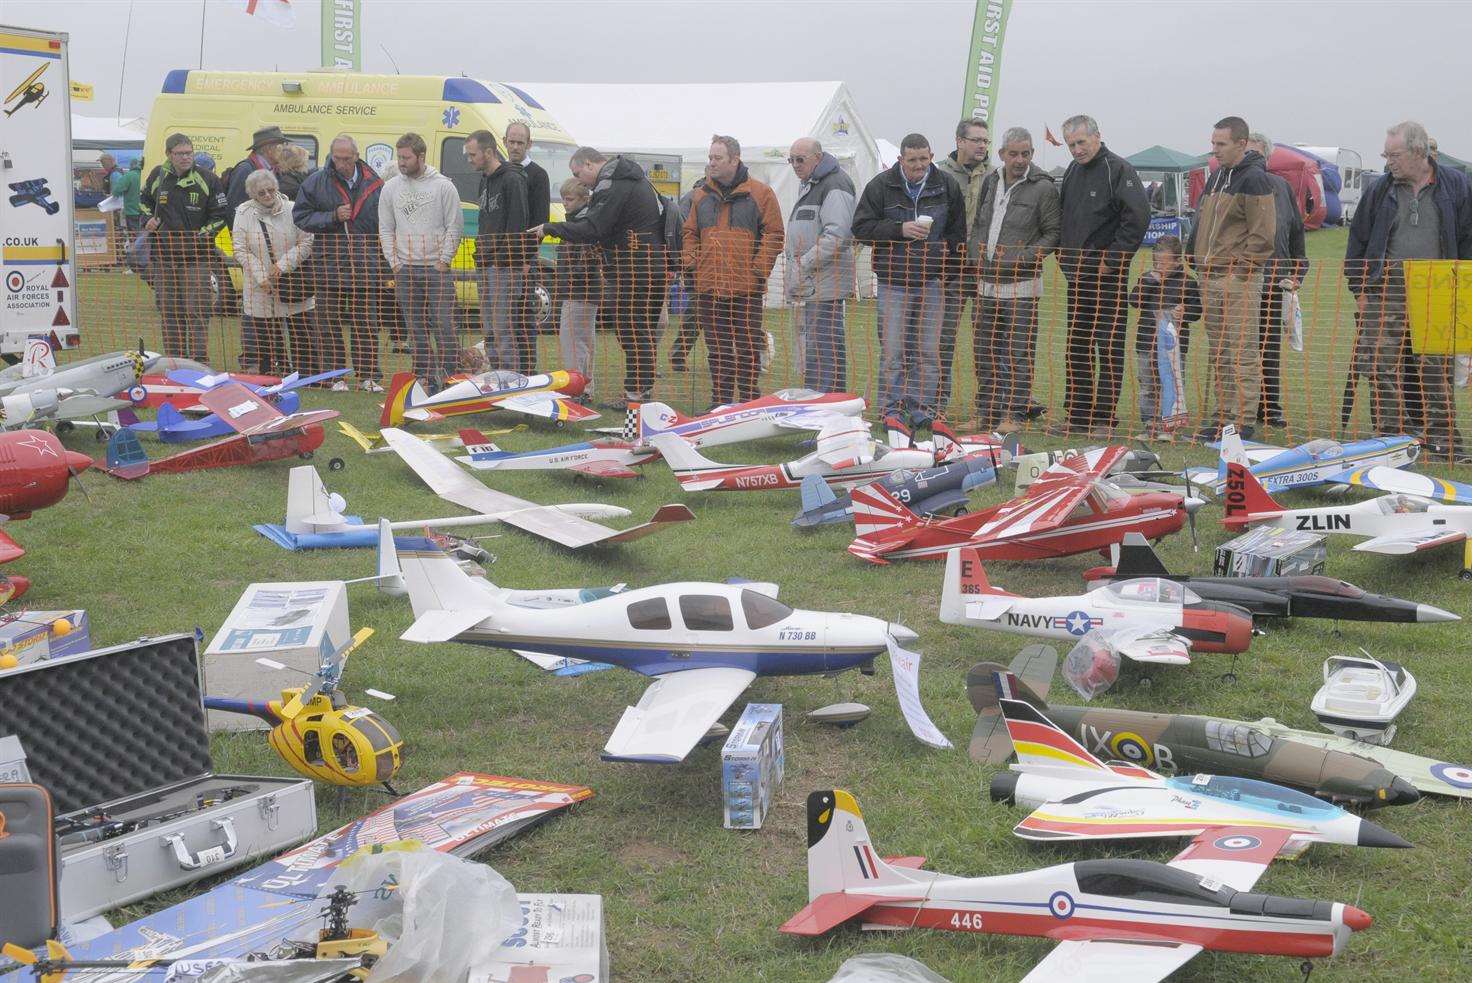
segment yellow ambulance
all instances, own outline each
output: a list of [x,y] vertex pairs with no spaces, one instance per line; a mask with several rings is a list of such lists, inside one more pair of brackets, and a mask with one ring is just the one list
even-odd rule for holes
[[[166,136],[179,131],[189,136],[196,151],[210,154],[221,172],[247,156],[254,131],[266,126],[279,126],[290,141],[304,148],[313,168],[326,165],[332,139],[343,132],[354,137],[364,160],[380,174],[395,158],[395,143],[405,132],[418,132],[428,144],[427,161],[452,180],[461,195],[466,237],[454,262],[461,304],[474,306],[473,239],[477,225],[478,175],[463,156],[467,134],[487,128],[500,140],[508,124],[519,121],[529,126],[533,143],[530,157],[547,170],[550,180],[554,218],[563,217],[556,189],[570,174],[568,163],[578,144],[532,95],[517,87],[460,76],[371,75],[328,69],[293,72],[224,72],[178,69],[168,72],[150,115],[144,155],[149,165],[166,160],[163,148]],[[539,288],[539,298],[550,316],[551,299]],[[222,233],[221,247],[228,253],[228,233]]]

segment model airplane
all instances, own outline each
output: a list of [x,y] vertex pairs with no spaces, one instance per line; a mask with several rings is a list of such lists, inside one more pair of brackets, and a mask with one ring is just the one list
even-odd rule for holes
[[1336,734],[1295,729],[1270,718],[1263,718],[1248,725],[1276,739],[1290,739],[1296,742],[1368,758],[1405,780],[1421,793],[1458,798],[1472,798],[1472,766],[1454,763],[1350,739]]
[[[514,427],[489,430],[474,428],[462,428],[451,434],[434,434],[420,433],[415,435],[418,439],[438,445],[447,453],[465,447],[489,443],[491,436],[500,436],[525,431],[527,424],[518,424]],[[354,442],[367,454],[390,454],[394,452],[380,432],[365,433],[346,421],[339,419],[337,426],[340,434]]]
[[1402,623],[1459,621],[1458,615],[1433,606],[1382,595],[1368,593],[1354,585],[1328,577],[1311,575],[1238,577],[1171,574],[1145,538],[1136,533],[1128,533],[1119,548],[1115,567],[1095,567],[1084,573],[1090,585],[1151,577],[1182,583],[1205,600],[1225,602],[1245,609],[1256,617],[1303,617]]
[[48,341],[37,339],[28,343],[23,362],[0,372],[0,429],[10,429],[41,421],[66,421],[99,416],[142,401],[144,393],[139,381],[161,356],[144,350],[115,352],[75,362],[58,369]]
[[622,530],[611,529],[557,507],[539,505],[492,489],[467,473],[428,444],[401,430],[389,428],[382,432],[389,445],[426,485],[443,499],[480,515],[499,515],[501,522],[571,549],[635,541],[674,523],[693,520],[694,514],[682,503],[661,506],[649,522]]
[[380,523],[380,574],[400,570],[416,619],[402,640],[430,644],[454,641],[612,664],[654,678],[636,707],[628,707],[604,748],[604,759],[647,762],[681,762],[757,676],[827,675],[854,668],[871,672],[874,659],[917,635],[903,626],[860,615],[792,609],[776,599],[775,584],[676,583],[631,590],[577,604],[575,618],[562,609],[523,606],[483,579],[471,578],[438,550],[397,551],[391,529]]
[[150,462],[137,435],[128,429],[119,429],[109,440],[107,454],[107,472],[119,478],[136,479],[155,473],[176,473],[257,463],[296,457],[309,458],[324,439],[322,423],[340,416],[337,410],[313,410],[286,415],[238,383],[232,383],[203,393],[199,402],[227,423],[236,435]]
[[1128,451],[1125,447],[1107,447],[1075,455],[1051,466],[1019,496],[999,505],[947,519],[925,519],[883,489],[872,485],[852,491],[856,537],[847,550],[862,559],[881,564],[900,559],[938,559],[956,547],[973,546],[984,559],[1030,559],[1065,556],[1110,547],[1131,530],[1157,540],[1180,529],[1204,502],[1196,498],[1168,492],[1125,493],[1105,477]]
[[1397,494],[1409,495],[1450,504],[1472,504],[1472,485],[1447,479],[1429,476],[1396,468],[1377,466],[1353,471],[1343,477],[1344,484],[1354,487],[1360,487]]
[[406,421],[431,421],[453,416],[496,410],[517,413],[562,424],[597,419],[600,414],[572,399],[582,394],[588,382],[580,372],[563,370],[529,376],[507,370],[496,370],[452,382],[433,396],[429,395],[417,378],[408,372],[394,375],[385,397],[380,422],[382,428],[396,427]]
[[[297,390],[346,374],[349,370],[340,369],[303,378],[294,373],[274,384],[261,386],[239,381],[228,375],[218,376],[201,375],[187,371],[170,372],[170,379],[182,385],[194,385],[200,394],[225,385],[234,383],[267,400],[285,415],[296,413],[300,408],[300,397]],[[187,417],[170,402],[165,401],[158,408],[154,421],[133,421],[126,424],[133,432],[153,434],[164,443],[182,443],[222,437],[234,432],[233,427],[216,412]]]
[[673,434],[659,434],[652,438],[652,444],[660,453],[685,491],[740,491],[771,490],[799,487],[806,476],[816,475],[831,486],[846,488],[871,482],[900,470],[912,470],[933,467],[936,462],[936,453],[915,449],[893,449],[874,440],[869,433],[869,424],[858,418],[844,417],[830,420],[818,434],[816,450],[802,458],[780,465],[724,465],[708,460],[684,438]]
[[204,363],[195,360],[164,355],[141,379],[146,395],[140,405],[146,408],[156,409],[166,401],[181,411],[195,408],[202,390],[196,386],[176,382],[169,378],[169,374],[176,371],[192,371],[204,376],[227,376],[231,380],[250,386],[270,386],[283,381],[277,376],[242,373],[220,373]]
[[60,211],[61,205],[51,199],[52,192],[45,178],[20,181],[9,184],[10,189],[16,193],[10,196],[9,202],[12,207],[18,207],[28,204],[34,204],[40,207],[49,215],[54,215]]
[[1261,894],[1251,890],[1291,834],[1287,829],[1218,827],[1202,832],[1168,864],[1136,859],[1103,859],[1062,864],[1027,872],[971,878],[924,871],[921,857],[882,857],[871,842],[856,799],[844,790],[812,792],[808,799],[808,905],[781,926],[783,933],[817,936],[858,917],[866,928],[894,930],[920,928],[1052,939],[1056,945],[1023,982],[1155,983],[1169,976],[1203,950],[1310,958],[1331,956],[1342,951],[1352,933],[1370,928],[1372,917],[1352,905]]
[[[272,725],[266,740],[288,765],[305,777],[345,787],[383,786],[392,794],[398,794],[390,784],[401,764],[403,741],[396,729],[369,708],[351,705],[339,687],[348,656],[374,632],[364,627],[336,651],[324,651],[322,661],[310,684],[283,690],[279,699],[262,702],[204,697],[205,708],[255,716]],[[259,664],[277,671],[290,668],[271,659],[256,659]],[[394,700],[393,695],[369,688],[364,692],[380,700]]]
[[1192,651],[1238,654],[1248,649],[1252,635],[1251,615],[1234,605],[1204,600],[1175,581],[1152,577],[1118,581],[1079,595],[1033,598],[1010,593],[989,584],[977,550],[965,547],[948,554],[940,610],[940,621],[1017,634],[1075,641],[1092,633],[1116,653],[1139,662],[1187,664]]
[[1434,504],[1414,495],[1392,494],[1344,506],[1286,509],[1271,498],[1253,474],[1236,462],[1229,465],[1223,524],[1232,529],[1268,524],[1287,529],[1323,533],[1341,533],[1368,538],[1352,547],[1357,551],[1394,555],[1407,555],[1458,543],[1463,543],[1463,568],[1460,575],[1464,581],[1472,578],[1472,507]]
[[[970,490],[996,484],[998,470],[987,457],[975,456],[924,469],[895,471],[877,483],[920,516],[959,515],[967,509]],[[848,521],[852,515],[852,502],[849,493],[835,494],[822,477],[809,474],[801,483],[802,506],[792,525],[801,529]]]
[[616,438],[598,438],[592,440],[549,448],[518,452],[505,451],[492,442],[465,445],[466,454],[456,459],[474,469],[503,471],[518,470],[563,470],[584,476],[602,478],[631,478],[640,476],[634,469],[657,458],[660,453],[652,447]]
[[800,388],[787,388],[751,401],[719,407],[697,417],[687,417],[662,402],[645,402],[638,407],[636,432],[625,432],[624,428],[609,428],[599,431],[639,443],[648,443],[659,433],[671,433],[683,437],[694,446],[711,446],[769,438],[800,431],[817,432],[836,417],[856,417],[862,415],[866,404],[862,397],[851,394],[827,394]]
[[995,679],[999,707],[1018,762],[992,777],[989,792],[993,801],[1013,803],[1033,811],[1013,829],[1016,836],[1041,841],[1198,836],[1215,828],[1230,827],[1243,834],[1284,834],[1275,853],[1296,857],[1315,841],[1354,846],[1404,848],[1411,845],[1394,833],[1318,798],[1262,781],[1205,774],[1168,778],[1135,763],[1105,764],[1018,695],[1019,689],[1012,673],[998,673]]
[[1266,488],[1276,491],[1327,484],[1345,484],[1350,472],[1374,466],[1401,468],[1414,463],[1420,452],[1419,442],[1410,435],[1381,436],[1343,443],[1328,439],[1316,439],[1293,448],[1254,443],[1244,444],[1235,427],[1229,424],[1221,430],[1218,468],[1190,468],[1184,473],[1192,480],[1221,494],[1225,489],[1228,464],[1235,463],[1245,464]]
[[[1104,707],[1064,706],[1045,702],[1059,657],[1054,649],[1032,644],[1013,661],[1014,697],[1026,702],[1102,760],[1123,762],[1170,774],[1206,771],[1262,780],[1303,789],[1329,801],[1368,808],[1414,803],[1421,796],[1411,783],[1366,757],[1270,735],[1242,721],[1192,715],[1145,712]],[[966,678],[968,696],[978,715],[970,746],[970,756],[980,764],[1001,765],[1014,750],[1002,720],[995,678],[1008,668],[984,661],[972,667]]]
[[[56,504],[66,495],[70,482],[93,464],[92,458],[67,449],[56,436],[36,429],[0,433],[0,518],[0,522],[29,518],[33,512]],[[31,584],[27,577],[0,575],[0,603],[21,597]],[[4,532],[0,530],[0,564],[9,563],[25,555],[25,549]]]

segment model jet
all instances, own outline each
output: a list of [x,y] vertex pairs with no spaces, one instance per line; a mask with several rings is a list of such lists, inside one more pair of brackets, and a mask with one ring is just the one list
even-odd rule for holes
[[562,370],[529,376],[507,370],[495,370],[455,381],[431,397],[413,373],[398,373],[393,377],[385,397],[380,422],[382,428],[396,427],[406,421],[427,421],[486,411],[507,411],[562,424],[597,419],[600,413],[573,400],[587,387],[587,379],[578,371]]
[[1007,592],[988,583],[977,550],[965,547],[948,554],[940,610],[941,622],[1038,637],[1078,640],[1091,633],[1119,654],[1138,662],[1189,664],[1191,650],[1237,654],[1247,650],[1252,636],[1252,617],[1238,606],[1204,600],[1179,583],[1156,577],[1138,578],[1108,584],[1081,595],[1032,598]]
[[1171,574],[1145,538],[1136,533],[1128,533],[1119,548],[1115,567],[1096,567],[1085,572],[1085,580],[1091,585],[1151,577],[1182,583],[1203,599],[1229,603],[1245,609],[1256,617],[1303,617],[1402,623],[1459,621],[1461,617],[1438,607],[1367,592],[1345,581],[1314,575],[1238,577],[1199,576]]
[[816,433],[837,417],[856,417],[862,414],[866,405],[863,397],[845,393],[827,394],[804,388],[787,388],[751,401],[718,407],[697,417],[687,417],[660,401],[639,404],[635,428],[606,428],[598,431],[642,444],[649,443],[658,433],[671,433],[683,437],[694,446],[711,446],[769,438],[804,431]]
[[622,530],[614,530],[555,507],[539,505],[492,489],[471,476],[427,443],[397,428],[387,428],[382,433],[388,444],[425,484],[443,499],[480,515],[497,514],[503,523],[572,549],[634,541],[674,523],[693,520],[694,514],[683,504],[671,504],[660,507],[649,522]]
[[1245,464],[1267,489],[1276,491],[1327,484],[1344,485],[1350,472],[1374,466],[1401,468],[1414,463],[1420,452],[1419,442],[1410,435],[1381,436],[1343,443],[1329,439],[1316,439],[1293,448],[1254,443],[1245,444],[1232,424],[1222,428],[1217,468],[1188,468],[1185,473],[1188,478],[1221,494],[1225,490],[1228,464],[1235,463]]
[[[989,459],[978,455],[925,469],[896,471],[881,479],[878,484],[922,517],[963,513],[968,505],[970,490],[996,484],[998,470]],[[817,475],[808,475],[801,483],[802,506],[792,525],[801,529],[849,520],[852,515],[852,501],[849,493],[835,494],[824,479]]]
[[921,857],[882,857],[872,844],[856,799],[844,790],[811,792],[807,804],[809,904],[780,927],[786,934],[820,936],[850,919],[861,918],[865,928],[896,930],[921,928],[1053,939],[1057,944],[1027,976],[1024,983],[1129,981],[1147,983],[1163,980],[1204,950],[1306,958],[1331,956],[1342,951],[1352,933],[1370,928],[1371,916],[1349,904],[1265,895],[1251,890],[1292,834],[1282,828],[1213,828],[1199,835],[1168,864],[1130,858],[1083,861],[1012,874],[970,878],[925,871]]
[[144,350],[113,352],[57,367],[48,341],[37,339],[29,342],[22,363],[0,371],[0,429],[10,429],[40,421],[67,421],[98,416],[141,402],[145,396],[139,381],[161,356]]
[[18,207],[28,204],[34,204],[40,207],[49,215],[54,215],[60,211],[61,205],[51,199],[52,192],[45,178],[20,181],[9,184],[10,189],[16,193],[10,196],[9,202],[12,207]]
[[632,590],[577,605],[575,618],[563,610],[521,606],[485,579],[471,578],[442,552],[423,548],[399,551],[387,523],[380,523],[380,575],[399,570],[416,618],[402,640],[430,644],[454,641],[614,664],[654,679],[636,706],[627,708],[604,749],[605,760],[681,762],[757,676],[831,674],[856,667],[870,672],[875,658],[917,637],[910,629],[867,616],[793,609],[777,600],[775,584],[674,583]]
[[1032,559],[1064,556],[1105,548],[1119,541],[1126,532],[1137,531],[1151,539],[1159,539],[1182,528],[1204,500],[1167,492],[1125,493],[1105,477],[1128,451],[1123,446],[1090,450],[1052,465],[1018,497],[996,506],[948,519],[924,519],[883,489],[870,486],[853,491],[856,537],[847,550],[871,563],[887,563],[897,559],[939,559],[952,549],[972,545],[985,559]]
[[995,676],[998,704],[1018,761],[992,778],[989,791],[991,800],[1016,804],[1033,811],[1013,829],[1019,837],[1040,841],[1197,836],[1215,828],[1231,827],[1241,832],[1287,832],[1278,853],[1296,857],[1314,842],[1356,846],[1405,848],[1411,845],[1392,832],[1312,796],[1263,781],[1206,774],[1166,777],[1140,765],[1104,763],[1019,696],[1016,678],[1006,671]]
[[[1104,707],[1064,706],[1045,702],[1059,657],[1054,649],[1032,644],[1013,661],[1016,699],[1027,702],[1102,760],[1126,762],[1170,774],[1206,771],[1262,780],[1304,789],[1325,800],[1369,808],[1414,803],[1421,796],[1411,783],[1366,757],[1272,736],[1244,722],[1204,716],[1144,712]],[[1010,670],[1000,665],[984,661],[972,667],[966,678],[968,696],[978,715],[970,746],[971,758],[985,765],[1000,765],[1011,756],[1013,748],[1002,720],[995,677]]]
[[1287,510],[1271,498],[1254,475],[1239,463],[1229,466],[1223,523],[1230,529],[1270,524],[1286,529],[1323,533],[1341,533],[1368,538],[1352,547],[1357,551],[1396,555],[1407,555],[1458,543],[1464,544],[1462,579],[1472,578],[1472,507],[1434,504],[1416,496],[1400,494],[1387,495],[1349,505]]
[[[88,456],[69,450],[52,434],[35,429],[0,433],[0,523],[29,518],[33,512],[56,504],[66,495],[70,482],[94,463]],[[30,583],[27,577],[0,575],[0,603],[20,597],[28,590]],[[25,549],[4,532],[0,530],[0,564],[9,563],[25,555]]]

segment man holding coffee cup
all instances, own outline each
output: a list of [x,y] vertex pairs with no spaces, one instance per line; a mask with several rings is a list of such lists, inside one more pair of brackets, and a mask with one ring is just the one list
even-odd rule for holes
[[959,273],[964,256],[966,235],[965,199],[958,183],[933,165],[931,147],[923,134],[911,133],[902,140],[900,161],[868,182],[856,209],[852,225],[855,239],[873,246],[872,266],[879,286],[877,299],[881,355],[878,403],[884,416],[908,416],[913,427],[926,426],[944,409],[938,405],[940,373],[940,335],[945,306],[944,283]]

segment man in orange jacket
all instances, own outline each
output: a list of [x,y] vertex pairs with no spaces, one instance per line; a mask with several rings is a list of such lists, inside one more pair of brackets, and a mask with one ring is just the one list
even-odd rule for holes
[[778,198],[768,185],[752,178],[740,158],[740,145],[734,137],[717,135],[712,138],[706,180],[695,190],[683,229],[682,260],[693,273],[697,318],[704,329],[708,345],[713,404],[718,405],[757,398],[760,355],[763,345],[763,299],[767,278],[783,249],[784,233]]

